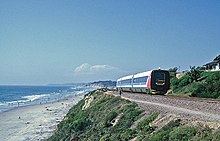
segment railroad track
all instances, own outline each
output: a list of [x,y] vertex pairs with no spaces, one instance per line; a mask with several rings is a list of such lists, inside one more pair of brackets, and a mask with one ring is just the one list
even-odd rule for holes
[[[173,94],[171,95],[164,95],[148,94],[138,93],[126,92],[122,92],[125,94],[131,94],[138,95],[147,96],[149,95],[157,97],[162,97],[176,99],[191,101],[205,102],[210,103],[220,103],[220,99],[204,98],[193,97],[185,96],[181,96]],[[118,95],[120,94],[116,91],[112,91],[113,94]]]
[[164,95],[167,97],[172,98],[176,98],[185,100],[194,101],[204,102],[213,103],[220,103],[220,99],[205,98],[191,97],[187,97],[172,95]]
[[[185,117],[188,119],[198,120],[205,121],[211,121],[220,122],[220,100],[216,99],[202,98],[188,97],[184,97],[172,95],[153,95],[137,93],[123,92],[122,96],[120,96],[124,99],[126,99],[136,103],[147,112],[149,111],[153,112],[158,111],[161,113],[167,114],[168,113],[178,115],[181,117]],[[119,96],[119,93],[115,91],[111,92],[107,92],[114,95]]]

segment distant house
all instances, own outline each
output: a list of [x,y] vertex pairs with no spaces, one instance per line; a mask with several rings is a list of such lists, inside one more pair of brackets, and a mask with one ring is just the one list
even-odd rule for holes
[[220,71],[220,55],[218,55],[213,61],[208,63],[204,65],[206,69],[206,70],[211,71]]

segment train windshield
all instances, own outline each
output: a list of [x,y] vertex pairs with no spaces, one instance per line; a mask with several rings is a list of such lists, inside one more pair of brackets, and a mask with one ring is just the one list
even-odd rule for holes
[[155,73],[156,85],[164,85],[165,83],[165,73],[161,72],[157,72]]

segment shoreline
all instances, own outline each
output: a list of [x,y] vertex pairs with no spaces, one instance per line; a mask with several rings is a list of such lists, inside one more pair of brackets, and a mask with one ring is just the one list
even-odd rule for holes
[[16,102],[16,104],[12,103],[10,106],[10,102],[7,107],[7,108],[4,109],[6,110],[2,110],[1,109],[0,114],[3,113],[15,110],[21,108],[32,106],[40,105],[51,104],[58,102],[67,100],[74,97],[78,97],[83,96],[87,93],[89,92],[83,92],[79,94],[74,94],[70,96],[63,98],[58,99],[60,98],[55,99],[57,100],[53,100],[49,101],[51,100],[45,101],[47,100],[38,101],[38,103],[35,101],[33,101],[25,103],[20,102]]
[[18,107],[16,107],[10,110],[6,111],[0,113],[0,136],[2,141],[15,141],[13,140],[21,141],[40,140],[44,140],[51,136],[59,123],[63,120],[64,117],[68,112],[71,107],[79,102],[88,92],[84,92],[86,93],[69,97],[62,100],[59,100],[55,102],[51,102],[34,105],[30,105]]

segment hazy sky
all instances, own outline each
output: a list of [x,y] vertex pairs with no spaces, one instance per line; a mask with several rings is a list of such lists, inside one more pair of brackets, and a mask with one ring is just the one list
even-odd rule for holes
[[87,82],[89,81],[115,79],[123,75],[159,68],[164,69],[168,69],[179,65],[181,70],[189,69],[189,65],[194,66],[202,65],[214,59],[220,52],[220,0],[111,0],[0,0],[0,84],[25,84],[38,85],[52,83],[79,82]]

